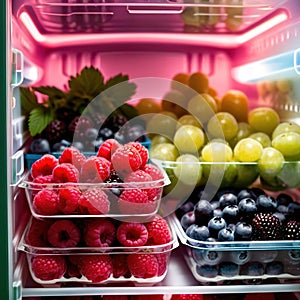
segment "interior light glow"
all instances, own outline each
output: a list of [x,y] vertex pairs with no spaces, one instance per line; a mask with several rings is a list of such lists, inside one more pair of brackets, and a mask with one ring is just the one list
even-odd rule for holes
[[294,55],[294,68],[296,73],[300,75],[300,48],[299,48],[295,50]]
[[139,41],[153,43],[170,44],[168,45],[177,44],[188,45],[192,43],[194,45],[204,45],[213,47],[222,45],[225,48],[233,48],[245,43],[256,36],[272,28],[287,19],[288,17],[286,13],[282,12],[260,25],[242,34],[218,34],[216,39],[216,34],[211,34],[177,33],[155,33],[149,32],[111,33],[80,33],[76,34],[72,33],[68,34],[56,34],[42,35],[30,17],[26,12],[22,12],[20,18],[24,25],[28,30],[34,39],[45,46],[50,48],[68,45],[69,46],[77,45],[79,40],[80,40],[81,45],[86,45],[98,43],[127,43],[125,44],[134,43]]

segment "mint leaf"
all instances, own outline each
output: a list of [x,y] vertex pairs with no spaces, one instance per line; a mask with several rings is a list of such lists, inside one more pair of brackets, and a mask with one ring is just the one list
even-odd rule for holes
[[20,87],[21,103],[21,108],[24,115],[28,115],[33,109],[40,106],[40,105],[37,101],[36,95],[30,89],[26,87]]
[[65,93],[59,89],[55,87],[49,86],[43,86],[39,87],[34,87],[33,90],[45,95],[49,96],[50,97],[63,98],[65,95]]
[[28,126],[31,136],[34,136],[42,132],[52,120],[54,120],[53,114],[52,114],[50,109],[41,106],[33,109],[30,113],[28,121]]
[[76,75],[76,77],[71,76],[69,82],[68,82],[71,94],[82,98],[87,98],[91,100],[92,99],[100,93],[104,88],[104,78],[101,72],[97,69],[93,67],[85,67],[80,73]]

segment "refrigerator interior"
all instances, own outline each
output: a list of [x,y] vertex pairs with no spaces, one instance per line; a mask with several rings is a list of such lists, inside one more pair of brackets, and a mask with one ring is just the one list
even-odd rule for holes
[[[30,213],[24,192],[18,186],[26,171],[24,156],[28,149],[28,134],[21,111],[19,85],[24,87],[47,85],[64,89],[70,76],[75,76],[83,67],[90,66],[100,69],[106,79],[121,72],[128,75],[130,79],[138,82],[144,78],[150,78],[170,81],[176,73],[191,73],[200,71],[207,75],[213,88],[221,95],[230,89],[239,89],[248,95],[251,107],[268,106],[275,108],[283,120],[292,120],[299,123],[300,95],[299,75],[300,71],[300,21],[299,4],[297,0],[270,0],[266,1],[250,0],[231,1],[227,0],[179,1],[168,0],[148,1],[136,1],[22,0],[6,0],[7,20],[7,30],[6,34],[8,63],[8,75],[12,73],[6,99],[8,168],[7,173],[8,189],[7,193],[8,229],[8,284],[11,288],[8,299],[18,299],[30,297],[79,295],[126,294],[195,293],[211,294],[216,293],[269,292],[300,292],[300,283],[295,282],[278,284],[209,286],[201,285],[192,277],[178,248],[172,253],[168,274],[162,282],[153,286],[68,286],[42,286],[34,283],[29,274],[25,255],[17,250],[17,246],[29,220]],[[259,93],[258,86],[263,82],[273,82],[288,79],[293,88],[288,97],[279,98],[273,95],[265,97]],[[165,85],[138,90],[132,101],[145,97],[161,98],[166,91]],[[228,17],[231,8],[235,15],[231,21]]]

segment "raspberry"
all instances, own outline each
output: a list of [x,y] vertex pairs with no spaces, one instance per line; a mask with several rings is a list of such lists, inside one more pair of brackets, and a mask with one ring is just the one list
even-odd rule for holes
[[204,297],[200,294],[179,294],[177,295],[172,295],[171,300],[202,300],[203,298]]
[[132,146],[126,145],[120,147],[115,151],[111,157],[111,161],[114,169],[116,170],[119,175],[120,176],[124,178],[126,175],[132,172],[137,170],[141,167],[142,161],[141,157],[137,150]]
[[76,212],[77,211],[79,199],[82,193],[81,192],[78,188],[74,187],[68,187],[60,189],[59,190],[59,194],[58,207],[61,212],[65,214],[71,214]]
[[77,168],[73,165],[70,163],[64,163],[57,165],[53,170],[52,174],[53,176],[53,181],[57,183],[65,183],[70,182],[77,183],[79,180],[79,172]]
[[170,254],[164,253],[156,253],[158,254],[153,254],[155,255],[158,262],[158,276],[163,276],[161,275],[165,274],[166,270],[167,270],[167,266],[168,256]]
[[103,157],[110,161],[111,159],[112,154],[121,146],[119,142],[117,140],[113,139],[107,139],[101,144],[98,150],[97,155],[99,157]]
[[258,240],[273,240],[280,239],[282,235],[282,225],[280,220],[276,217],[270,214],[266,213],[258,213],[260,214],[256,214],[252,221],[253,233],[253,238],[251,239]]
[[33,179],[31,186],[31,190],[32,196],[35,196],[39,190],[42,190],[47,184],[51,184],[53,183],[53,179],[52,174],[51,175],[39,176]]
[[59,197],[57,193],[54,190],[45,188],[40,191],[34,196],[33,203],[33,207],[36,212],[37,213],[43,215],[54,215],[58,213],[59,213],[58,203]]
[[130,297],[130,300],[165,300],[164,295],[135,295]]
[[66,264],[64,258],[60,256],[56,255],[39,255],[41,256],[36,256],[32,258],[31,265],[32,270],[34,274],[38,279],[46,281],[52,280],[59,279],[63,276],[66,271]]
[[154,181],[162,179],[164,179],[164,174],[162,172],[156,165],[148,163],[141,169],[150,175]]
[[80,170],[82,165],[86,159],[84,155],[76,148],[72,146],[64,149],[59,158],[59,162],[60,164],[65,163],[70,163],[74,165],[78,170]]
[[68,220],[58,220],[53,223],[49,228],[47,234],[48,239],[49,243],[55,247],[62,248],[69,248],[74,247],[80,242],[81,234],[79,229],[78,228],[72,221]]
[[299,240],[300,238],[300,222],[296,221],[289,221],[286,225],[285,229],[284,230],[284,239],[291,240]]
[[129,270],[127,264],[127,255],[125,254],[117,254],[111,256],[112,260],[113,268],[113,276],[114,278],[118,278],[122,276],[126,276],[129,275]]
[[85,236],[84,238],[87,245],[91,247],[107,247],[111,246],[115,239],[116,233],[116,229],[114,225],[111,221],[104,219],[103,219],[88,221],[85,232]]
[[97,282],[101,282],[108,279],[111,275],[113,271],[113,268],[112,261],[109,255],[103,254],[101,255],[83,255],[81,258],[80,266],[80,270],[83,276],[84,276],[89,280],[95,283]]
[[149,158],[149,154],[147,148],[140,143],[138,142],[131,142],[127,143],[128,146],[132,146],[133,147],[137,150],[140,155],[142,161],[140,167],[141,168],[143,168],[147,163]]
[[47,232],[50,225],[49,222],[41,221],[42,220],[33,219],[27,235],[26,238],[26,242],[30,244],[31,246],[40,247],[44,247],[48,246]]
[[127,189],[122,192],[119,198],[118,205],[119,205],[119,209],[122,214],[131,214],[129,215],[138,214],[142,214],[151,213],[155,210],[155,205],[154,205],[148,201],[148,198],[147,193],[140,189],[134,188],[132,189]]
[[102,300],[127,300],[129,299],[127,295],[104,295],[102,298]]
[[148,233],[147,229],[145,225],[140,223],[121,223],[117,230],[117,238],[120,243],[124,246],[129,247],[136,247],[145,245],[148,239]]
[[31,170],[31,174],[32,178],[37,178],[35,177],[42,176],[51,175],[54,168],[59,164],[58,159],[54,156],[50,154],[46,154],[32,164]]
[[152,181],[152,177],[144,171],[140,169],[139,170],[132,172],[125,177],[124,182],[133,182],[131,183],[140,182],[150,182]]
[[95,188],[91,189],[89,189],[83,192],[79,200],[80,209],[83,213],[86,211],[90,214],[96,215],[107,214],[109,211],[110,207],[110,203],[106,194],[103,190]]
[[110,173],[110,162],[106,159],[102,157],[90,156],[83,164],[81,170],[81,174],[80,178],[81,182],[93,183],[102,182],[106,180],[109,177]]
[[160,245],[168,243],[172,240],[172,237],[170,229],[168,224],[167,221],[157,214],[153,219],[153,220],[145,224],[148,231],[148,235],[149,235],[147,244],[150,245]]
[[127,260],[127,262],[129,270],[134,277],[141,278],[151,278],[157,276],[158,272],[158,264],[157,260],[155,256],[151,254],[129,254]]

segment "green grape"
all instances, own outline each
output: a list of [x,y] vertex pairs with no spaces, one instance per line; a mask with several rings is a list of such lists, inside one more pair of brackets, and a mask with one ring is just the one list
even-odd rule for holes
[[253,139],[249,138],[245,138],[237,143],[233,150],[234,154],[234,158],[238,161],[243,162],[254,162],[259,160],[261,156],[263,151],[263,147],[262,146],[259,142]]
[[213,137],[221,138],[225,138],[226,141],[230,141],[232,139],[237,135],[238,131],[238,124],[236,120],[232,114],[225,112],[217,112],[213,117],[209,119],[207,126],[208,133]]
[[152,145],[152,146],[149,152],[149,155],[150,159],[156,159],[164,161],[175,161],[179,155],[179,153],[177,149],[174,144],[170,143],[160,143],[162,144]]
[[234,138],[229,141],[230,146],[231,146],[233,149],[237,142],[245,138],[250,136],[250,135],[254,133],[254,131],[253,129],[248,123],[244,122],[239,122],[238,125],[238,130],[237,134]]
[[248,137],[251,138],[259,142],[263,147],[263,148],[270,147],[271,145],[271,141],[270,136],[265,133],[261,132],[257,132],[252,134]]
[[152,146],[157,145],[155,144],[168,143],[172,143],[172,141],[166,137],[162,135],[157,134],[155,135],[151,138],[151,142]]
[[182,182],[187,185],[197,186],[200,182],[202,175],[202,167],[197,157],[191,154],[183,154],[176,159],[176,166],[174,169],[174,173],[177,178]]
[[173,141],[178,150],[181,154],[188,153],[198,153],[199,149],[203,146],[205,141],[205,137],[202,129],[198,127],[191,125],[182,125],[175,133]]
[[285,162],[281,170],[277,176],[277,179],[287,188],[295,188],[299,186],[300,184],[300,162]]
[[275,128],[272,134],[272,139],[274,139],[279,135],[283,133],[294,132],[299,133],[300,135],[300,125],[296,124],[298,123],[290,122],[282,122]]
[[191,125],[201,128],[203,127],[201,125],[197,118],[192,115],[188,114],[181,116],[178,120],[177,128],[176,128],[177,130],[180,126],[185,125]]
[[258,167],[260,175],[265,178],[271,178],[277,176],[278,174],[281,170],[283,166],[285,160],[284,157],[281,152],[276,149],[272,147],[268,147],[264,148],[261,156],[259,160],[258,161]]
[[216,141],[212,141],[210,142],[204,146],[201,152],[202,159],[206,162],[227,162],[232,161],[233,157],[233,153],[231,147],[225,143],[223,142]]
[[296,156],[300,154],[300,134],[295,132],[288,132],[286,133],[282,133],[275,137],[272,141],[272,146],[283,154],[284,157],[289,157]]
[[247,186],[251,184],[257,179],[259,174],[258,169],[256,164],[239,163],[239,164],[236,165],[237,171],[237,175],[232,185],[233,187],[237,188],[241,188]]
[[280,119],[278,114],[274,109],[267,107],[260,107],[250,111],[248,115],[248,122],[253,129],[258,132],[263,132],[271,136],[271,135],[273,131],[278,125],[280,123]]

